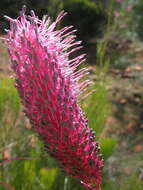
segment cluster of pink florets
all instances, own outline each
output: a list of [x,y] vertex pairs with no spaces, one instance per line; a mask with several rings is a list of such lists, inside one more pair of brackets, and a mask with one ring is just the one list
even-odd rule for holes
[[67,175],[69,175],[79,179],[83,185],[90,189],[100,189],[101,181],[101,174],[100,174],[103,162],[99,154],[99,148],[98,143],[95,142],[95,136],[93,131],[87,127],[87,122],[77,102],[78,98],[82,97],[86,90],[86,88],[91,82],[87,80],[79,83],[80,79],[88,73],[86,68],[79,70],[76,69],[85,59],[85,54],[81,55],[70,60],[68,55],[81,48],[80,41],[75,41],[74,29],[73,31],[71,27],[65,27],[60,30],[55,29],[57,23],[61,20],[65,13],[63,12],[57,17],[56,21],[50,24],[50,19],[45,15],[41,21],[31,10],[31,16],[26,16],[24,8],[17,19],[13,19],[6,17],[10,22],[10,31],[8,29],[7,42],[12,63],[12,67],[15,73],[16,80],[15,85],[18,90],[20,96],[24,107],[24,111],[32,124],[33,128],[39,135],[43,141],[48,153],[56,159]]

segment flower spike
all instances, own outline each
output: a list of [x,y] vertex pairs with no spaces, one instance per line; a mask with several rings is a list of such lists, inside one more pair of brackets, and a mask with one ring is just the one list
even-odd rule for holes
[[6,17],[10,24],[10,29],[7,33],[6,44],[7,42],[11,61],[11,65],[15,75],[15,84],[20,96],[24,107],[24,111],[32,124],[33,130],[37,132],[44,143],[47,152],[57,160],[59,164],[59,166],[63,168],[66,174],[74,177],[80,180],[83,185],[88,189],[95,190],[100,190],[101,180],[101,169],[103,165],[103,162],[99,154],[99,146],[97,142],[95,142],[95,136],[92,130],[87,127],[87,121],[83,114],[78,102],[79,97],[85,96],[86,87],[91,84],[89,80],[80,82],[82,77],[88,74],[87,69],[76,70],[77,68],[85,59],[85,54],[79,56],[71,59],[70,60],[69,55],[81,48],[81,42],[75,40],[75,32],[70,25],[70,27],[65,27],[60,30],[56,30],[57,23],[67,14],[62,11],[57,18],[56,21],[50,24],[50,18],[45,15],[41,21],[32,10],[30,16],[25,15],[26,10],[25,6],[17,19],[13,19]]

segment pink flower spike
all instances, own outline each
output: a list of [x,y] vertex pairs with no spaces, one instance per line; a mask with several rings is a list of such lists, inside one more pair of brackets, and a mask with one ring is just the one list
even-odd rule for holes
[[58,21],[62,19],[65,14],[63,11],[54,22],[50,24],[50,19],[45,15],[41,21],[31,10],[31,16],[25,15],[25,8],[21,11],[21,15],[16,19],[11,19],[7,17],[10,22],[10,30],[8,30],[6,42],[8,45],[12,68],[15,74],[15,85],[21,98],[24,108],[24,112],[29,119],[33,127],[33,130],[38,133],[45,146],[48,153],[57,160],[59,164],[64,170],[66,174],[80,180],[83,185],[88,189],[95,190],[100,190],[101,182],[101,169],[103,165],[103,161],[99,152],[100,149],[98,144],[95,140],[95,136],[93,131],[87,127],[87,122],[78,103],[79,99],[86,95],[86,87],[90,84],[89,80],[81,83],[81,78],[89,73],[86,68],[79,70],[76,68],[86,59],[84,54],[74,58],[70,59],[69,55],[73,52],[81,48],[80,43],[82,42],[76,42],[74,32],[71,27],[65,27],[60,30],[56,30],[56,25]]

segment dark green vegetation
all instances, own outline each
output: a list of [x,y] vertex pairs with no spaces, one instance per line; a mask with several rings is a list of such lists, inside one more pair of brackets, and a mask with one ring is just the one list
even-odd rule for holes
[[[93,4],[94,1],[87,0],[49,1],[25,1],[0,1],[1,10],[1,14],[7,14],[12,16],[16,16],[23,3],[35,10],[40,15],[44,13],[48,10],[53,17],[62,9],[66,7],[67,11],[71,12],[65,22],[71,24],[79,26],[79,30],[82,30],[81,37],[88,42],[88,60],[86,64],[90,67],[90,78],[94,81],[96,92],[91,95],[85,100],[80,102],[89,120],[89,126],[95,130],[97,139],[101,145],[101,151],[105,160],[103,172],[103,181],[102,190],[142,190],[143,184],[143,47],[141,39],[143,14],[141,12],[142,0],[134,1],[128,0],[121,3],[114,1],[108,1],[108,3]],[[0,190],[14,189],[19,190],[83,190],[84,188],[77,181],[70,178],[66,178],[58,167],[56,162],[48,156],[38,138],[31,129],[29,122],[22,112],[22,107],[20,103],[18,95],[13,85],[13,81],[10,77],[12,73],[9,68],[9,61],[6,48],[4,44],[0,41],[0,183]],[[98,34],[99,28],[94,30],[92,27],[101,23],[105,23],[100,40]],[[88,28],[84,21],[80,22],[81,17],[83,19],[83,14],[85,14],[84,18],[87,24],[90,18],[89,15],[94,16],[95,21],[93,20]],[[94,15],[101,14],[101,22]],[[79,3],[84,6],[74,6]],[[107,14],[106,20],[103,19],[105,14]],[[90,31],[92,34],[90,40]],[[135,18],[139,19],[138,23]],[[88,9],[93,11],[87,11]],[[94,36],[96,40],[93,40]]]
[[106,25],[107,19],[107,14],[103,7],[104,6],[100,3],[89,0],[38,0],[34,1],[24,0],[1,0],[0,3],[1,10],[0,15],[0,20],[1,24],[0,28],[0,32],[4,32],[4,28],[8,28],[8,24],[2,16],[7,15],[13,18],[15,18],[19,15],[19,11],[24,3],[28,8],[30,11],[30,9],[34,10],[37,15],[38,15],[41,19],[43,15],[48,13],[54,20],[61,10],[64,10],[68,12],[69,16],[65,17],[65,19],[63,19],[62,25],[73,25],[74,23],[74,27],[79,30],[78,31],[77,33],[79,38],[83,40],[85,44],[87,44],[89,39],[94,37],[98,37],[100,36],[102,32],[102,28]]

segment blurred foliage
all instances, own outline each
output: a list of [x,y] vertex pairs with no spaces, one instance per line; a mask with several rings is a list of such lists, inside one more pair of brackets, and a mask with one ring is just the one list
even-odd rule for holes
[[137,173],[133,174],[131,174],[131,175],[127,181],[125,181],[127,182],[121,185],[123,186],[119,187],[114,183],[109,181],[108,182],[106,177],[105,183],[103,183],[102,188],[104,190],[112,190],[110,189],[115,190],[142,190],[143,185],[143,181],[138,178]]
[[90,39],[96,36],[101,36],[103,25],[105,25],[107,16],[106,13],[105,9],[103,9],[103,5],[100,1],[100,3],[89,0],[34,0],[36,1],[28,0],[1,0],[0,3],[1,10],[0,15],[0,20],[1,24],[0,31],[3,32],[4,28],[8,28],[8,24],[3,17],[5,15],[15,18],[19,15],[19,11],[24,4],[28,7],[28,11],[27,12],[31,9],[35,11],[36,15],[38,15],[41,19],[42,15],[46,14],[50,15],[54,20],[61,10],[63,10],[67,11],[69,15],[65,17],[62,23],[62,26],[69,25],[74,25],[74,27],[79,30],[78,31],[77,33],[79,38],[83,40],[84,42],[88,42],[86,40]]
[[[101,3],[96,2],[89,0],[66,0],[60,1],[56,0],[52,1],[55,6],[58,4],[59,8],[65,10],[69,15],[65,17],[62,23],[62,25],[66,26],[67,25],[74,25],[75,28],[78,29],[77,34],[77,36],[85,42],[87,43],[87,39],[88,40],[96,36],[100,37],[103,30],[103,26],[105,25],[107,16],[105,10],[101,4]],[[53,12],[53,10],[52,10],[48,12]],[[50,8],[52,9],[52,5]],[[55,16],[55,11],[54,14]],[[90,31],[89,29],[90,27]]]
[[140,5],[139,1],[127,0],[128,1],[116,0],[117,1],[112,0],[109,2],[111,2],[107,9],[108,10],[108,14],[107,25],[104,32],[102,39],[99,39],[97,43],[96,60],[97,64],[101,64],[104,65],[107,60],[110,65],[110,67],[112,67],[120,69],[125,69],[131,63],[131,59],[134,57],[134,53],[130,47],[135,44],[137,34],[135,29],[138,24],[137,20],[135,16],[135,7],[140,7]]
[[96,131],[96,135],[99,136],[104,129],[105,125],[105,122],[109,113],[109,103],[107,93],[107,91],[104,83],[100,81],[99,81],[95,83],[95,86],[96,92],[95,92],[86,99],[87,100],[83,102],[83,109],[84,109],[87,116],[88,119],[89,117],[89,125],[92,129]]
[[135,20],[134,24],[135,26],[135,28],[139,38],[142,40],[143,40],[143,1],[142,0],[138,0],[135,5],[134,8],[134,12],[133,16]]
[[[18,94],[15,88],[14,89],[14,85],[13,80],[9,80],[11,79],[5,77],[1,77],[0,80],[0,122],[2,122],[4,118],[6,116],[11,115],[11,119],[12,125],[13,123],[16,119],[20,109],[20,106]],[[7,118],[7,117],[5,118],[6,120]]]
[[100,141],[101,152],[103,155],[103,157],[105,161],[112,155],[115,148],[116,143],[117,143],[114,139],[110,138],[101,138]]
[[138,190],[142,190],[143,186],[143,181],[140,179],[139,178],[137,174],[137,173],[133,174],[132,174],[128,181],[125,183],[124,188],[122,187],[118,189],[121,190],[125,190],[123,189],[129,190],[133,190],[137,189]]
[[[13,80],[12,80],[7,77],[0,77],[0,140],[1,138],[0,145],[0,149],[6,149],[3,147],[7,146],[17,139],[17,137],[15,134],[15,132],[14,127],[17,121],[17,119],[19,116],[20,108],[20,104],[18,95],[16,90],[13,85]],[[2,155],[4,153],[0,151],[0,155]]]

